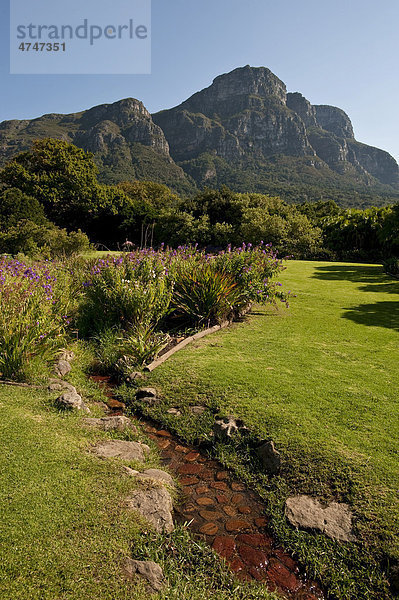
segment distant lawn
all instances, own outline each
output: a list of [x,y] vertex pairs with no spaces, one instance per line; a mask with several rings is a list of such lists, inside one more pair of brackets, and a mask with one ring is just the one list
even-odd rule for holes
[[[298,261],[290,261],[281,279],[285,288],[298,295],[292,300],[290,309],[256,309],[247,321],[204,339],[175,355],[152,375],[151,382],[162,389],[164,401],[155,414],[186,438],[205,435],[211,416],[201,418],[165,416],[165,407],[202,403],[241,418],[259,435],[272,438],[284,457],[282,475],[269,482],[259,479],[277,533],[341,599],[387,598],[376,564],[383,556],[399,557],[399,510],[397,492],[399,485],[399,375],[398,356],[399,334],[399,282],[386,276],[380,266]],[[351,502],[356,515],[356,529],[361,544],[336,544],[318,536],[294,531],[286,525],[282,510],[287,493],[311,494]],[[248,473],[257,469],[245,463],[245,455],[236,461],[227,448],[221,451],[227,461]]]

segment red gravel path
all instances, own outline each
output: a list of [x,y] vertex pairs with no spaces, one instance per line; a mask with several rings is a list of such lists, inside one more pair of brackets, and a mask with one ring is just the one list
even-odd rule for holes
[[[236,479],[217,462],[202,455],[197,449],[180,444],[168,431],[157,429],[149,424],[145,424],[144,430],[157,444],[164,464],[178,477],[183,490],[183,500],[180,506],[175,509],[175,520],[181,523],[188,523],[189,528],[196,534],[202,537],[224,558],[239,579],[263,581],[269,590],[276,591],[284,597],[294,600],[324,600],[323,592],[316,582],[306,580],[295,561],[282,548],[277,546],[267,530],[267,520],[264,515],[262,500],[252,491]],[[122,413],[124,405],[113,398],[111,388],[108,387],[108,405],[113,414]],[[96,382],[109,386],[107,377],[95,377]]]

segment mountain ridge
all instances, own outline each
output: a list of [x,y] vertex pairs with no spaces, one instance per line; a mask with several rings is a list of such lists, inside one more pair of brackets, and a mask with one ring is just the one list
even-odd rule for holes
[[327,105],[313,105],[299,92],[287,92],[285,83],[267,68],[247,65],[216,77],[209,86],[195,93],[177,106],[151,115],[140,100],[128,98],[66,115],[52,113],[30,120],[13,120],[0,123],[0,167],[19,152],[28,149],[34,139],[48,137],[63,139],[93,153],[103,183],[112,183],[132,179],[149,179],[166,184],[179,193],[188,195],[205,186],[214,187],[227,184],[234,190],[279,194],[291,201],[297,192],[303,200],[345,194],[349,203],[351,193],[372,198],[373,194],[388,198],[399,198],[399,168],[394,158],[383,150],[356,141],[350,117],[340,108]]

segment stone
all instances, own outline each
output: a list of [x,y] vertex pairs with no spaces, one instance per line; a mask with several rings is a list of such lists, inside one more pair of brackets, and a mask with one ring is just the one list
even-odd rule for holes
[[215,502],[213,498],[209,498],[209,497],[204,496],[203,497],[199,497],[196,501],[198,505],[203,506],[211,506],[215,504]]
[[181,485],[184,486],[191,486],[196,484],[199,482],[199,478],[194,476],[194,477],[187,476],[185,477],[181,477],[179,480]]
[[267,526],[268,520],[264,517],[256,517],[254,521],[256,526],[260,528],[265,527]]
[[220,513],[216,511],[206,510],[200,510],[199,514],[204,520],[209,521],[213,521],[217,520],[221,517]]
[[237,507],[239,508],[238,509],[241,514],[251,514],[251,507],[247,505],[241,505]]
[[281,463],[281,457],[279,452],[275,449],[274,444],[272,440],[268,440],[263,442],[257,447],[256,452],[264,467],[266,472],[271,475],[275,475],[280,471]]
[[227,560],[232,557],[236,549],[236,545],[234,537],[228,536],[217,536],[214,541],[212,547],[218,554]]
[[159,487],[152,487],[148,489],[140,489],[133,491],[127,499],[127,504],[128,508],[136,511],[149,522],[156,532],[160,533],[162,532],[171,533],[174,529],[172,514],[173,507],[172,498],[170,494],[164,486]]
[[231,499],[232,504],[237,505],[242,504],[243,501],[245,501],[245,497],[241,494],[237,494],[233,494],[233,495]]
[[230,519],[225,525],[226,531],[230,532],[239,531],[247,529],[250,529],[250,525],[245,521],[238,519]]
[[172,436],[170,432],[165,430],[157,430],[156,433],[157,436],[168,438],[171,438]]
[[206,409],[206,407],[204,406],[190,406],[189,409],[190,412],[195,415],[200,415],[204,413]]
[[202,495],[207,494],[211,491],[210,490],[207,486],[201,485],[200,485],[196,487],[196,490],[197,494]]
[[142,387],[144,388],[139,388],[136,393],[136,397],[137,399],[150,398],[155,398],[157,397],[157,393],[155,389],[156,388],[148,387]]
[[157,398],[153,396],[150,396],[146,397],[142,397],[139,399],[142,404],[145,404],[149,406],[152,406],[157,402]]
[[175,487],[173,478],[170,474],[165,471],[159,469],[151,468],[139,473],[136,475],[139,479],[146,480],[152,480],[160,483],[165,484],[173,488]]
[[176,416],[181,416],[181,411],[174,407],[171,408],[167,410],[167,414],[170,414]]
[[194,464],[182,464],[178,469],[178,473],[182,475],[199,475],[203,470],[203,469],[202,465]]
[[241,545],[239,549],[239,554],[245,564],[256,567],[261,569],[265,569],[269,563],[267,555],[262,551],[253,547],[245,545]]
[[86,426],[91,427],[105,431],[122,431],[129,430],[135,433],[139,432],[135,426],[129,418],[125,416],[108,416],[110,417],[94,418],[87,418],[83,421]]
[[71,371],[71,366],[69,362],[65,360],[61,359],[55,364],[54,371],[57,376],[57,377],[62,378],[66,375]]
[[127,374],[125,378],[125,383],[128,385],[133,385],[138,382],[137,381],[145,379],[145,375],[143,373],[136,371],[132,371]]
[[225,471],[219,471],[216,475],[216,479],[220,481],[220,480],[224,480],[228,479],[229,475],[229,473]]
[[267,573],[268,578],[280,588],[284,588],[292,592],[296,591],[301,585],[300,580],[292,573],[281,563],[275,560],[268,570]]
[[242,484],[237,482],[232,482],[231,485],[232,490],[235,491],[245,491],[246,488],[245,485]]
[[271,548],[271,540],[266,536],[262,534],[239,534],[236,539],[237,542],[258,548]]
[[225,495],[219,494],[221,495],[216,495],[217,502],[220,504],[227,504],[229,502],[229,498]]
[[350,542],[356,539],[352,531],[352,513],[348,505],[344,503],[333,502],[325,507],[316,499],[305,495],[298,495],[287,499],[286,504],[285,513],[289,521],[294,527],[306,529],[314,529],[323,533],[329,537],[336,540]]
[[208,522],[200,528],[200,532],[206,535],[211,535],[211,536],[215,535],[218,531],[218,526],[216,523]]
[[129,579],[133,579],[136,577],[143,580],[146,586],[146,591],[150,594],[154,594],[162,591],[165,586],[165,580],[162,569],[158,564],[152,561],[140,561],[127,558],[123,560],[122,567],[124,573]]
[[75,358],[75,354],[73,351],[65,349],[64,348],[61,352],[60,359],[65,361],[70,362]]
[[189,462],[193,462],[197,460],[200,456],[201,455],[197,452],[193,451],[186,454],[186,455],[185,459]]
[[217,482],[212,482],[210,485],[211,488],[216,489],[220,491],[229,491],[229,487],[228,486],[225,482],[221,481],[215,481]]
[[175,447],[175,451],[180,452],[185,454],[189,452],[189,450],[188,448],[181,445],[176,445]]
[[214,424],[213,431],[215,437],[222,439],[228,439],[239,432],[243,432],[248,431],[241,420],[237,420],[232,416],[228,416],[221,419],[216,420]]
[[64,410],[82,410],[85,412],[90,413],[90,411],[83,401],[80,395],[76,391],[68,391],[64,393],[56,399],[56,405],[60,408]]
[[93,450],[95,454],[104,458],[119,458],[125,460],[131,460],[144,461],[146,456],[151,451],[148,445],[137,442],[118,440],[107,440],[105,441],[100,441]]
[[226,514],[231,517],[235,517],[237,513],[236,509],[233,507],[229,505],[225,505],[227,506],[223,506],[223,509]]
[[50,392],[67,390],[73,392],[77,393],[77,391],[75,387],[71,384],[61,379],[55,378],[50,378],[49,381],[48,389]]

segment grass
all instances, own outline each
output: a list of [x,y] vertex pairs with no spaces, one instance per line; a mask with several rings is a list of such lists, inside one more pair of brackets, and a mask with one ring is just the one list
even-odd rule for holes
[[[82,415],[58,412],[53,405],[53,397],[43,390],[0,385],[0,436],[2,450],[0,454],[0,597],[4,600],[122,600],[144,600],[149,596],[141,584],[123,579],[120,569],[121,559],[125,556],[146,560],[155,558],[163,568],[168,584],[164,592],[153,597],[163,600],[239,599],[270,600],[275,597],[262,588],[238,583],[226,570],[222,561],[209,549],[193,540],[183,527],[168,535],[155,535],[141,519],[124,509],[124,499],[137,484],[124,474],[119,460],[103,460],[89,452],[91,445],[109,434],[88,430],[81,424]],[[88,401],[102,400],[102,392],[84,377],[82,369],[90,363],[90,352],[78,343],[73,347],[77,355],[69,378]],[[153,448],[146,466],[158,466],[158,459],[152,441],[138,435]],[[100,415],[100,409],[91,403],[93,417]]]
[[[257,309],[246,321],[198,342],[177,354],[151,375],[150,382],[163,391],[163,401],[151,413],[186,439],[207,439],[215,412],[239,416],[259,437],[271,437],[283,456],[282,475],[269,480],[239,444],[218,447],[219,455],[256,486],[265,498],[265,505],[277,537],[300,558],[311,574],[319,577],[329,588],[332,596],[343,600],[367,598],[381,599],[390,597],[385,576],[399,559],[399,509],[397,495],[399,479],[399,422],[397,418],[399,375],[397,359],[399,323],[399,282],[386,276],[380,266],[291,261],[281,279],[285,287],[297,294],[290,309]],[[355,530],[359,541],[355,544],[339,544],[320,535],[291,530],[282,514],[285,500],[290,493],[308,493],[325,499],[349,502],[355,514]],[[187,409],[188,404],[202,404],[210,408],[200,417],[194,417]],[[179,406],[183,413],[181,418],[164,414],[169,406]]]

